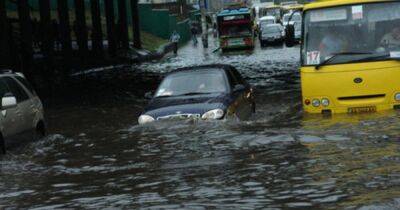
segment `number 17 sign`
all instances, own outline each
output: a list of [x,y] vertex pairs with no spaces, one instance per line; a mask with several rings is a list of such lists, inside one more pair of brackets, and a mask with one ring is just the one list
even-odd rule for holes
[[320,64],[320,52],[318,51],[310,51],[312,52],[307,52],[307,65],[316,65]]

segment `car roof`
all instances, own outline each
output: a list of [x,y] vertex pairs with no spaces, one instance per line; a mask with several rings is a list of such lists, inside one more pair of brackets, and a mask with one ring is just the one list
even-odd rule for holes
[[7,69],[0,69],[0,77],[5,76],[19,76],[25,78],[24,74],[20,72],[14,72],[13,70]]
[[262,20],[273,20],[277,19],[273,16],[264,16],[260,18],[260,22]]
[[0,77],[2,75],[9,74],[13,74],[15,73],[11,70],[9,69],[0,69]]

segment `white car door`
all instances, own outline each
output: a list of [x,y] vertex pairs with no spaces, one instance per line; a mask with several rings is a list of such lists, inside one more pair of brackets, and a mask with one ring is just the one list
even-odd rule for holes
[[[8,109],[5,109],[1,108],[0,113],[0,124],[2,133],[4,138],[6,139],[15,137],[20,131],[19,127],[19,123],[22,119],[21,117],[22,115],[17,105],[17,107]],[[4,77],[0,77],[0,103],[2,99],[5,95],[12,94],[12,93],[8,86],[5,82]]]
[[16,98],[18,103],[17,106],[16,113],[19,120],[16,123],[18,127],[17,130],[19,135],[20,134],[27,133],[31,131],[33,129],[32,110],[31,106],[32,106],[29,95],[26,92],[13,78],[9,77],[4,77],[4,80],[8,86],[12,93]]
[[28,94],[29,98],[29,109],[27,109],[27,117],[26,115],[27,120],[33,128],[36,128],[36,123],[41,119],[43,119],[43,107],[41,102],[34,89],[30,84],[25,78],[20,76],[13,77],[19,84],[24,91]]

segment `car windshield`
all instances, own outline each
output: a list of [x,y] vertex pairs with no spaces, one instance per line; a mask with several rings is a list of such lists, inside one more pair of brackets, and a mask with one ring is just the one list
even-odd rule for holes
[[276,17],[280,15],[280,10],[279,8],[276,8],[272,9],[265,9],[265,12],[262,13],[265,15],[274,16]]
[[289,14],[285,14],[283,17],[283,22],[288,22],[290,15]]
[[[297,22],[301,22],[301,15],[297,13],[293,14],[293,15],[291,19],[291,21]],[[284,23],[285,22],[288,22],[291,15],[292,14],[285,14],[283,18]]]
[[264,28],[263,27],[263,32],[268,33],[279,33],[281,32],[279,26],[269,26]]
[[301,15],[297,13],[293,15],[291,21],[297,22],[301,22]]
[[344,6],[326,9],[311,10],[305,14],[305,35],[302,50],[302,61],[303,65],[319,65],[329,59],[329,64],[347,63],[359,61],[372,60],[380,60],[391,59],[390,55],[399,57],[400,52],[400,2],[388,2],[386,3],[378,3],[358,5]]
[[219,70],[214,70],[205,70],[185,72],[181,72],[172,74],[165,78],[156,92],[155,97],[159,97],[178,96],[184,95],[199,94],[220,93],[227,92],[227,83],[223,71]]
[[274,19],[264,19],[260,21],[260,24],[263,25],[274,24],[275,23]]

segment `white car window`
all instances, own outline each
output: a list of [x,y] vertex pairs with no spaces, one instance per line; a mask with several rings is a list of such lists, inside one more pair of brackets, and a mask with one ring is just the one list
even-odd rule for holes
[[10,91],[8,87],[3,79],[4,78],[0,78],[0,100],[6,95],[4,94],[10,93]]
[[9,77],[4,77],[4,80],[14,96],[16,97],[18,103],[20,103],[29,99],[29,97],[25,90],[13,79]]
[[24,78],[20,76],[16,76],[15,79],[16,79],[25,86],[25,88],[29,90],[31,94],[35,96],[36,94],[36,93],[32,85]]

